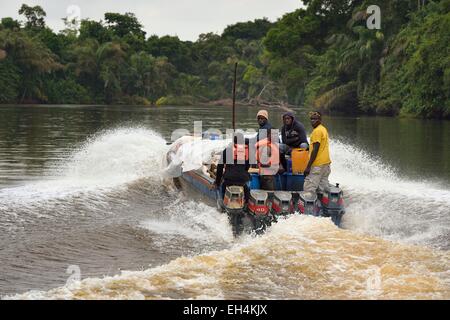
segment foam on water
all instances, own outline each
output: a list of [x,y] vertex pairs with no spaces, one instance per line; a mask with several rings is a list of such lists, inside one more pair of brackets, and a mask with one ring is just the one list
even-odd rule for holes
[[400,177],[392,167],[362,150],[347,143],[342,142],[338,140],[331,141],[332,167],[333,167],[331,179],[341,182],[342,186],[350,190],[360,190],[364,192],[370,192],[378,194],[393,194],[412,199],[416,198],[426,201],[432,201],[449,206],[450,204],[450,191],[431,181],[424,180],[418,181],[408,180]]
[[[447,249],[449,244],[450,191],[432,182],[413,181],[400,177],[392,168],[361,150],[343,142],[331,140],[332,170],[330,181],[341,183],[345,193],[347,212],[342,223],[346,230],[336,228],[328,219],[300,216],[293,216],[274,225],[262,236],[233,239],[227,219],[213,208],[193,201],[179,201],[162,208],[160,212],[152,212],[139,226],[163,238],[189,239],[207,248],[207,243],[226,243],[227,249],[178,258],[167,264],[144,271],[124,272],[119,276],[103,278],[89,278],[64,287],[44,292],[33,291],[11,298],[26,299],[156,299],[200,298],[243,299],[406,299],[417,298],[450,299],[450,253],[436,249]],[[0,206],[25,205],[44,202],[85,192],[99,197],[105,189],[120,193],[120,188],[140,179],[151,179],[156,188],[161,186],[162,169],[160,164],[167,148],[163,139],[152,131],[143,129],[119,129],[97,135],[85,143],[61,166],[58,177],[53,181],[36,183],[21,187],[0,190]]]
[[201,203],[180,199],[169,206],[163,208],[162,214],[152,213],[152,218],[146,220],[141,223],[141,227],[161,236],[177,238],[182,237],[193,240],[200,241],[203,245],[207,245],[212,242],[229,243],[233,241],[232,231],[226,214],[221,213],[216,209]]
[[167,148],[165,141],[160,135],[150,130],[141,128],[118,128],[118,129],[101,132],[91,137],[63,161],[58,164],[56,169],[50,174],[55,177],[51,180],[34,182],[22,186],[0,189],[0,211],[16,206],[23,207],[29,205],[46,203],[76,195],[98,193],[123,187],[127,184],[142,178],[154,179],[156,184],[160,184],[161,167],[163,154]]
[[432,181],[414,181],[399,177],[393,168],[363,151],[346,143],[339,141],[331,141],[331,152],[333,157],[331,181],[340,183],[347,199],[346,212],[343,222],[343,226],[349,229],[383,237],[388,239],[397,240],[409,243],[430,245],[439,248],[450,248],[450,191]]
[[220,299],[425,299],[450,299],[449,266],[449,253],[400,244],[336,228],[329,219],[304,216],[293,216],[276,224],[263,236],[246,238],[227,249],[189,257],[180,257],[165,265],[138,272],[124,272],[118,276],[102,278],[89,278],[64,287],[44,292],[35,291],[7,298],[18,299]]

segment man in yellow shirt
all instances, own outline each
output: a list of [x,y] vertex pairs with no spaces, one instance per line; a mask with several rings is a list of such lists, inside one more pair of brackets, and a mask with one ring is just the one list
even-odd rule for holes
[[310,159],[304,173],[305,177],[304,186],[304,191],[311,192],[316,192],[318,188],[324,190],[329,184],[328,178],[331,172],[330,167],[331,159],[330,161],[328,130],[321,124],[321,116],[320,112],[310,112],[310,119],[313,130],[310,137],[310,146],[309,150],[310,154]]

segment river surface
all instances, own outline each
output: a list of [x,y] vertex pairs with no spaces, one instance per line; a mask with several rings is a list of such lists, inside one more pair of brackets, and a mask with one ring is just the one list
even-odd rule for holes
[[[188,199],[162,177],[162,158],[175,129],[194,131],[194,121],[202,121],[203,129],[216,128],[224,131],[231,126],[230,108],[212,107],[53,106],[0,106],[0,297],[26,299],[199,299],[404,299],[413,298],[450,299],[450,122],[441,121],[371,117],[323,117],[331,137],[332,182],[339,182],[344,190],[347,211],[340,230],[327,219],[295,215],[276,224],[265,235],[234,238],[226,217],[207,205]],[[239,107],[237,126],[246,129],[256,129],[256,108]],[[271,124],[280,127],[282,110],[269,108]],[[296,110],[308,132],[312,131],[305,112]]]

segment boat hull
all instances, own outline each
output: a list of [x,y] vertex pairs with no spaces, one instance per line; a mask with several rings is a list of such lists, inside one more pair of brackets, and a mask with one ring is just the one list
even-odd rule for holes
[[191,197],[196,200],[204,202],[212,206],[217,206],[218,194],[217,190],[211,189],[211,185],[215,182],[210,178],[199,174],[193,171],[188,172],[184,172],[180,178],[176,178],[176,184],[185,192],[187,196]]

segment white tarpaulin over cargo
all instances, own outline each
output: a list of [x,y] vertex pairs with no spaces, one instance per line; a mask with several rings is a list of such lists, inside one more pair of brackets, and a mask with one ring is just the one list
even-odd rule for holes
[[192,136],[184,136],[175,141],[172,145],[169,152],[169,156],[171,160],[169,165],[165,168],[165,175],[172,177],[178,177],[184,172],[202,168],[203,164],[210,164],[215,154],[219,154],[231,143],[231,139],[223,140],[205,140],[201,138],[196,138]]

